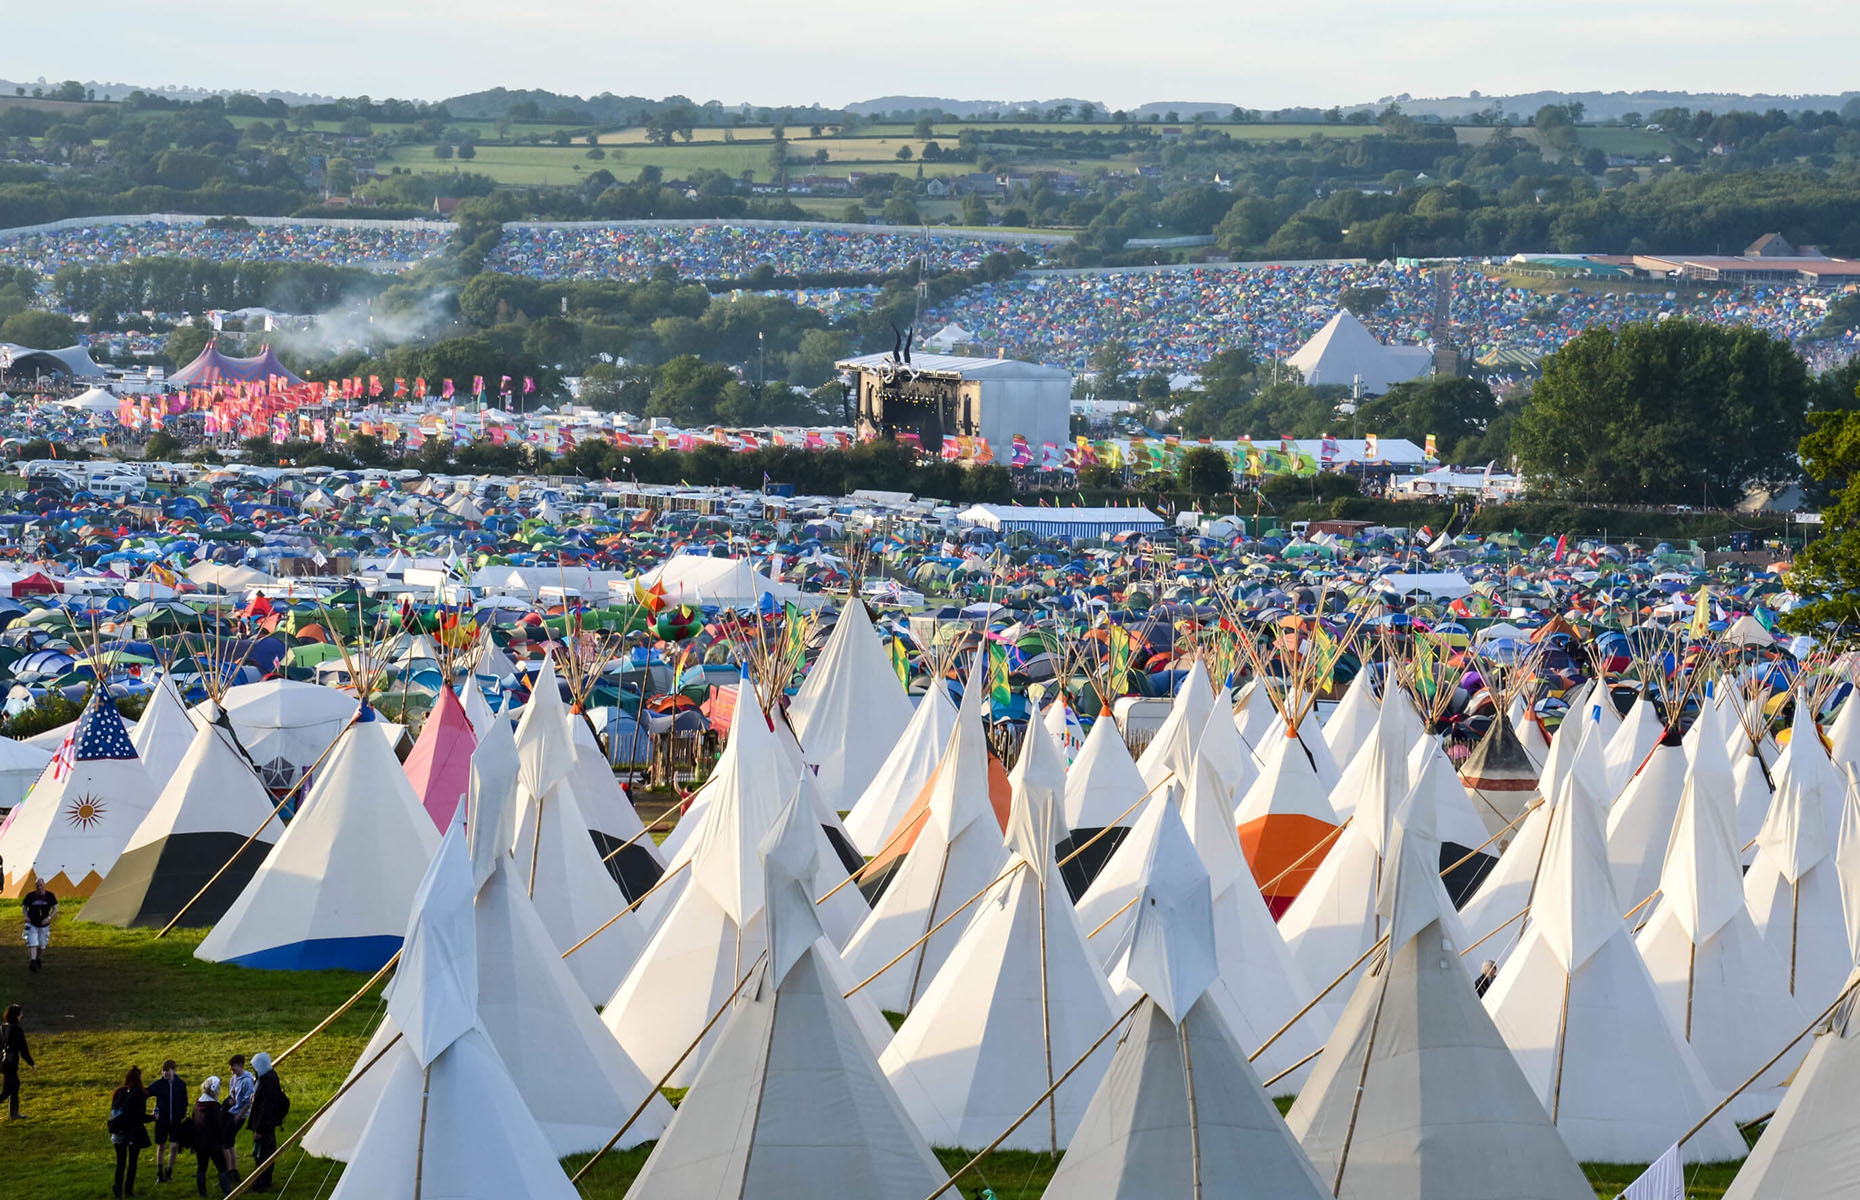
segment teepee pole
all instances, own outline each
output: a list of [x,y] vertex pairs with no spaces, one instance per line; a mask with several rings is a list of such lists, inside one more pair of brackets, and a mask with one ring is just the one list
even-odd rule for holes
[[1387,942],[1387,935],[1380,938],[1322,990],[1308,1002],[1289,1020],[1276,1031],[1247,1058],[1249,1062],[1255,1061],[1281,1037],[1316,1006]]
[[1567,1042],[1567,1025],[1572,975],[1566,970],[1559,1019],[1557,1037],[1557,1047],[1550,1115],[1553,1125],[1557,1123],[1560,1111],[1560,1098]]
[[1675,1146],[1682,1146],[1699,1132],[1735,1099],[1754,1084],[1788,1054],[1801,1039],[1811,1033],[1832,1015],[1860,986],[1860,976],[1850,981],[1834,1001],[1798,1033],[1771,1058],[1681,1136]]
[[949,1177],[947,1181],[924,1199],[935,1200],[953,1188],[958,1180],[979,1164],[1040,1108],[1137,1010],[1148,997],[1146,993],[1138,998],[1061,1076],[997,1137]]
[[543,808],[546,801],[545,795],[537,795],[536,800],[536,814],[531,857],[528,874],[527,887],[527,896],[533,900],[539,858],[540,846],[543,830]]
[[1464,949],[1460,951],[1460,957],[1464,957],[1504,930],[1513,923],[1526,916],[1530,910],[1529,906],[1526,906],[1482,937]]
[[401,1041],[403,1035],[397,1032],[381,1049],[342,1084],[332,1096],[295,1130],[284,1138],[273,1152],[261,1163],[256,1164],[251,1172],[225,1196],[225,1200],[235,1200],[249,1191],[253,1180],[274,1164],[286,1150],[293,1146],[307,1134],[316,1122],[395,1046]]
[[403,951],[398,949],[389,960],[359,989],[307,1033],[273,1059],[274,1066],[278,1066],[320,1034],[348,1011],[389,974],[401,959]]
[[663,886],[690,866],[692,860],[688,859],[669,872],[638,898],[630,903],[614,916],[561,954],[564,959],[602,933],[627,914],[635,910]]
[[641,831],[605,855],[602,860],[603,866],[658,828],[666,820],[679,810],[679,806],[673,805],[651,823],[643,827]]
[[[924,948],[917,956],[911,978],[910,988],[907,998],[906,1012],[915,1003],[921,978],[930,933],[926,932],[924,936],[913,943],[913,949]],[[935,887],[927,913],[927,919],[934,918],[939,906],[946,878],[950,855],[946,844]],[[962,906],[965,910],[968,904]]]
[[227,860],[214,874],[180,909],[170,921],[155,936],[158,941],[174,928],[191,907],[216,883],[232,865],[259,837],[282,810],[297,794],[348,731],[357,723],[353,716],[340,732],[278,802],[263,823],[229,856]]
[[1333,1182],[1332,1196],[1341,1196],[1341,1189],[1365,1091],[1366,1078],[1369,1071],[1379,1030],[1380,1018],[1392,978],[1392,961],[1385,958],[1382,967],[1382,979],[1372,1017],[1360,1071],[1354,1092],[1349,1118],[1340,1150]]
[[416,1150],[415,1171],[413,1185],[412,1200],[421,1200],[424,1157],[424,1147],[429,1111],[431,1067],[429,1063],[423,1069],[420,1120]]
[[717,1023],[730,1009],[736,998],[767,954],[766,949],[759,954],[696,1036],[667,1071],[647,1093],[619,1129],[571,1178],[571,1184],[577,1184],[598,1161],[615,1147],[627,1131],[660,1092]]
[[1199,1133],[1198,1102],[1194,1079],[1191,1046],[1185,1020],[1177,1027],[1183,1061],[1191,1155],[1192,1187],[1192,1200],[1201,1200],[1203,1193],[1201,1146]]
[[[1046,881],[1039,878],[1037,886],[1039,906],[1040,976],[1043,1043],[1046,1079],[1050,1090],[1054,1082],[1048,970],[1046,904]],[[1056,1159],[1059,1152],[1057,1135],[1056,1098],[1048,1101],[1049,1117],[1049,1136],[1051,1153]]]
[[1792,996],[1795,994],[1799,944],[1798,938],[1799,928],[1799,911],[1800,889],[1799,880],[1791,883],[1792,897],[1791,928],[1790,981],[1790,991]]
[[843,994],[843,998],[849,998],[871,983],[922,945],[948,924],[1026,864],[1024,860],[1018,860],[994,880],[913,942],[891,960]]
[[1093,938],[1135,905],[1142,898],[1139,892],[1086,935],[1088,941]]
[[1262,1082],[1262,1088],[1268,1088],[1317,1058],[1323,1053],[1325,1046],[1319,1046],[1319,1048],[1312,1051],[1301,1060]]
[[1692,1036],[1696,974],[1696,965],[1697,943],[1694,941],[1689,944],[1685,1025],[1684,1032],[1686,1041],[1690,1043]]

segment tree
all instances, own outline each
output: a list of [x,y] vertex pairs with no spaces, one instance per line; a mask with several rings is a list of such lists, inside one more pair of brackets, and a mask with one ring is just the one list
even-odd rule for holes
[[1806,545],[1796,558],[1788,578],[1789,586],[1807,601],[1782,616],[1782,626],[1789,631],[1823,636],[1840,629],[1843,642],[1851,643],[1860,624],[1860,410],[1849,408],[1809,414],[1810,431],[1799,446],[1804,468],[1810,479],[1834,489],[1833,503],[1822,506],[1823,535]]
[[1389,291],[1386,287],[1376,286],[1353,286],[1344,289],[1339,298],[1340,305],[1359,318],[1366,316],[1383,306],[1389,300]]
[[1366,401],[1357,412],[1357,426],[1387,437],[1403,437],[1422,445],[1428,435],[1435,435],[1445,461],[1465,461],[1460,448],[1475,445],[1498,414],[1498,402],[1488,385],[1481,381],[1443,375],[1397,384],[1383,395]]
[[35,349],[60,349],[74,345],[77,340],[77,326],[70,317],[55,313],[35,310],[28,310],[9,317],[0,327],[0,340]]
[[1112,339],[1099,344],[1090,357],[1090,369],[1095,378],[1094,390],[1098,399],[1110,401],[1129,401],[1134,399],[1135,390],[1129,374],[1131,351],[1128,344],[1120,340]]
[[1231,491],[1234,483],[1231,465],[1226,455],[1213,447],[1197,446],[1184,452],[1178,472],[1181,488],[1198,496],[1212,496]]
[[1534,486],[1554,494],[1617,502],[1733,504],[1754,484],[1779,482],[1793,474],[1793,457],[1812,389],[1804,363],[1787,343],[1751,327],[1722,327],[1683,319],[1588,330],[1544,360],[1542,376],[1516,424],[1512,443]]
[[198,321],[190,325],[178,327],[169,334],[163,345],[163,353],[174,367],[184,366],[198,356],[212,336],[204,322]]
[[[325,192],[332,196],[347,196],[352,194],[357,178],[353,164],[348,158],[335,157],[328,160],[325,169]],[[467,147],[460,145],[460,157],[470,157],[463,152]]]
[[667,417],[685,428],[715,420],[719,403],[725,398],[726,391],[735,381],[729,369],[720,365],[705,363],[692,354],[672,358],[660,369],[658,379],[650,394],[647,415]]
[[963,197],[961,204],[961,220],[964,225],[973,226],[985,226],[989,224],[990,216],[986,200],[978,194],[971,192]]
[[896,225],[915,225],[921,223],[921,216],[913,199],[907,195],[894,195],[885,202],[881,214],[886,223]]
[[907,144],[901,144],[898,148],[895,157],[900,161],[909,161],[913,156],[912,148]]
[[931,139],[934,135],[934,121],[930,116],[926,115],[921,117],[915,122],[913,134],[916,139],[922,141]]

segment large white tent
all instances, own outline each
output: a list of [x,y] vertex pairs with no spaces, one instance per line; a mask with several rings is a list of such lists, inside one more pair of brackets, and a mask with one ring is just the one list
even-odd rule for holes
[[541,1200],[574,1200],[577,1195],[477,1017],[478,970],[471,866],[461,826],[454,824],[419,886],[404,937],[405,950],[387,1006],[409,1051],[393,1063],[374,1066],[387,1074],[351,1159],[331,1196],[343,1200],[367,1200],[384,1195],[417,1195],[454,1200],[503,1200],[514,1195]]
[[[1658,1157],[1713,1104],[1710,1086],[1694,1054],[1666,1014],[1654,982],[1631,939],[1608,868],[1601,805],[1580,771],[1571,774],[1571,791],[1554,809],[1527,932],[1485,998],[1485,1005],[1572,1153],[1581,1161],[1643,1163]],[[1687,1161],[1720,1161],[1741,1156],[1744,1142],[1727,1116],[1720,1115],[1686,1146]]]
[[[506,724],[491,729],[471,761],[468,837],[475,894],[473,917],[476,946],[476,1014],[517,1092],[558,1156],[600,1148],[638,1110],[620,1144],[627,1148],[660,1135],[673,1111],[604,1028],[550,938],[523,885],[521,869],[510,853],[518,768],[516,748]],[[368,1117],[385,1089],[390,1068],[412,1053],[391,1010],[351,1068],[350,1090],[337,1100],[305,1138],[307,1152],[347,1162],[355,1153]],[[358,1079],[355,1071],[384,1053],[383,1063]]]
[[154,803],[157,793],[105,689],[98,690],[24,800],[0,823],[0,858],[5,862],[4,893],[15,899],[32,890],[34,877],[43,877],[55,896],[91,896],[109,872]]
[[909,701],[861,602],[849,600],[789,706],[788,717],[808,763],[814,768],[816,785],[828,809],[848,812],[886,765],[890,753],[904,735],[912,717]]
[[1131,1028],[1122,1038],[1045,1195],[1053,1200],[1192,1200],[1211,1191],[1240,1200],[1315,1200],[1329,1194],[1267,1096],[1216,996],[1219,970],[1209,877],[1174,810],[1161,804],[1162,827],[1149,846],[1138,916],[1116,971],[1139,993]]
[[166,672],[158,677],[142,715],[128,735],[158,792],[168,783],[180,762],[194,743],[196,728]]
[[273,818],[275,803],[259,781],[218,708],[209,701],[198,729],[184,713],[179,717],[193,730],[192,743],[83,912],[85,920],[120,926],[164,926],[178,917],[188,927],[216,924],[252,878],[282,829]]
[[858,852],[871,857],[882,851],[924,786],[930,781],[956,724],[957,709],[941,681],[935,681],[919,700],[908,726],[888,751],[884,763],[852,805],[843,822]]
[[[1043,726],[1031,724],[1014,775],[1014,795],[1008,837],[1015,859],[1010,875],[981,900],[973,919],[879,1060],[906,1108],[932,1145],[986,1146],[1057,1081],[1110,1027],[1114,1014],[1110,989],[1087,947],[1057,870],[1053,850],[1062,834],[1063,757]],[[1069,1142],[1110,1057],[1102,1047],[1002,1144],[1056,1153]]]
[[760,843],[768,949],[724,1023],[714,1048],[627,1196],[631,1200],[808,1200],[825,1195],[890,1200],[920,1200],[946,1181],[945,1173],[880,1070],[852,1008],[842,996],[835,951],[823,934],[814,902],[813,881],[819,869],[820,840],[814,813],[797,791]]
[[[1715,1092],[1726,1094],[1746,1083],[1808,1019],[1790,991],[1786,969],[1758,932],[1745,906],[1732,803],[1732,769],[1722,740],[1708,736],[1697,744],[1659,882],[1660,904],[1636,941],[1665,1002],[1669,1016],[1695,1051]],[[1802,1056],[1798,1052],[1766,1070],[1764,1078],[1740,1095],[1730,1112],[1739,1121],[1751,1121],[1775,1109],[1785,1081]]]
[[1477,1197],[1481,1200],[1589,1200],[1593,1192],[1475,993],[1441,909],[1433,840],[1396,828],[1376,903],[1389,937],[1372,970],[1360,980],[1310,1080],[1287,1117],[1290,1127],[1336,1195],[1363,1200],[1433,1200],[1437,1197]]
[[379,969],[399,948],[415,891],[440,837],[384,738],[373,729],[373,709],[365,707],[342,734],[312,782],[295,815],[239,897],[196,949],[196,958],[273,969]]
[[1744,878],[1744,897],[1762,938],[1787,968],[1790,991],[1805,1010],[1815,1013],[1832,1001],[1855,967],[1854,951],[1848,940],[1842,873],[1835,855],[1848,784],[1821,744],[1806,698],[1798,698],[1796,723],[1789,743],[1775,764],[1776,791],[1758,839],[1756,856]]
[[843,949],[844,962],[856,981],[879,975],[865,990],[883,1011],[909,1012],[934,979],[975,914],[951,920],[958,909],[999,876],[1009,859],[989,796],[988,753],[982,721],[986,690],[982,683],[983,656],[977,655],[951,737],[929,786],[927,819],[868,917]]
[[705,554],[677,554],[642,574],[636,585],[647,590],[660,589],[666,603],[699,606],[706,605],[737,608],[754,608],[766,594],[777,602],[791,604],[804,608],[817,608],[825,604],[825,597],[810,593],[757,572],[747,558],[720,558]]

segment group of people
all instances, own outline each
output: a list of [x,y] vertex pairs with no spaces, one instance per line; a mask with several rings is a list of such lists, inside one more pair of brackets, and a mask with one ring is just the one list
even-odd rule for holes
[[98,266],[152,258],[199,258],[222,262],[292,261],[343,267],[410,264],[442,252],[451,233],[444,225],[431,222],[358,224],[308,221],[271,224],[210,225],[202,221],[131,221],[20,233],[0,240],[0,265],[27,267],[46,279],[66,264]]
[[289,1099],[267,1052],[253,1055],[249,1069],[244,1055],[235,1054],[229,1059],[227,1076],[208,1075],[190,1102],[190,1089],[171,1058],[163,1063],[158,1079],[145,1085],[140,1067],[131,1067],[111,1099],[107,1126],[116,1157],[112,1197],[134,1196],[140,1152],[152,1144],[156,1150],[157,1183],[171,1181],[183,1150],[194,1153],[196,1190],[205,1198],[210,1169],[224,1197],[241,1183],[237,1136],[248,1128],[252,1133],[250,1167],[256,1172],[246,1191],[265,1192],[272,1188],[271,1158],[277,1149],[277,1132],[289,1110]]
[[1039,259],[1045,245],[945,233],[856,231],[828,226],[754,226],[725,224],[542,226],[513,223],[504,227],[503,237],[488,263],[491,270],[543,279],[643,279],[667,265],[684,278],[710,280],[743,278],[765,264],[781,275],[884,274],[909,270],[919,256],[927,256],[930,271],[975,268],[990,254],[1017,249]]
[[[1389,296],[1364,318],[1372,334],[1390,344],[1420,344],[1429,339],[1436,294],[1431,268],[1359,262],[1235,268],[1210,265],[1194,268],[1019,276],[968,288],[927,309],[918,326],[931,332],[950,322],[964,327],[988,353],[1086,369],[1096,348],[1113,338],[1130,346],[1132,371],[1193,372],[1218,352],[1249,344],[1260,359],[1290,356],[1323,327],[1348,289],[1385,288]],[[1586,329],[1680,316],[1717,324],[1749,325],[1791,342],[1819,359],[1854,353],[1860,335],[1848,334],[1828,345],[1817,339],[1825,311],[1825,295],[1806,285],[1771,285],[1695,293],[1646,293],[1619,289],[1607,279],[1582,280],[1568,294],[1549,296],[1468,265],[1454,273],[1449,309],[1453,340],[1475,358],[1506,349],[1534,356],[1550,353]]]

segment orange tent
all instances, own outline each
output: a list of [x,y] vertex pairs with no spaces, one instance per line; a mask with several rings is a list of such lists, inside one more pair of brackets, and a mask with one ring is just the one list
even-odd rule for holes
[[[914,845],[928,818],[929,800],[943,764],[939,763],[938,768],[925,783],[893,832],[859,875],[862,884],[883,878],[898,865]],[[1012,801],[1012,791],[1007,771],[991,752],[987,764],[990,801],[999,825],[1005,834]]]

